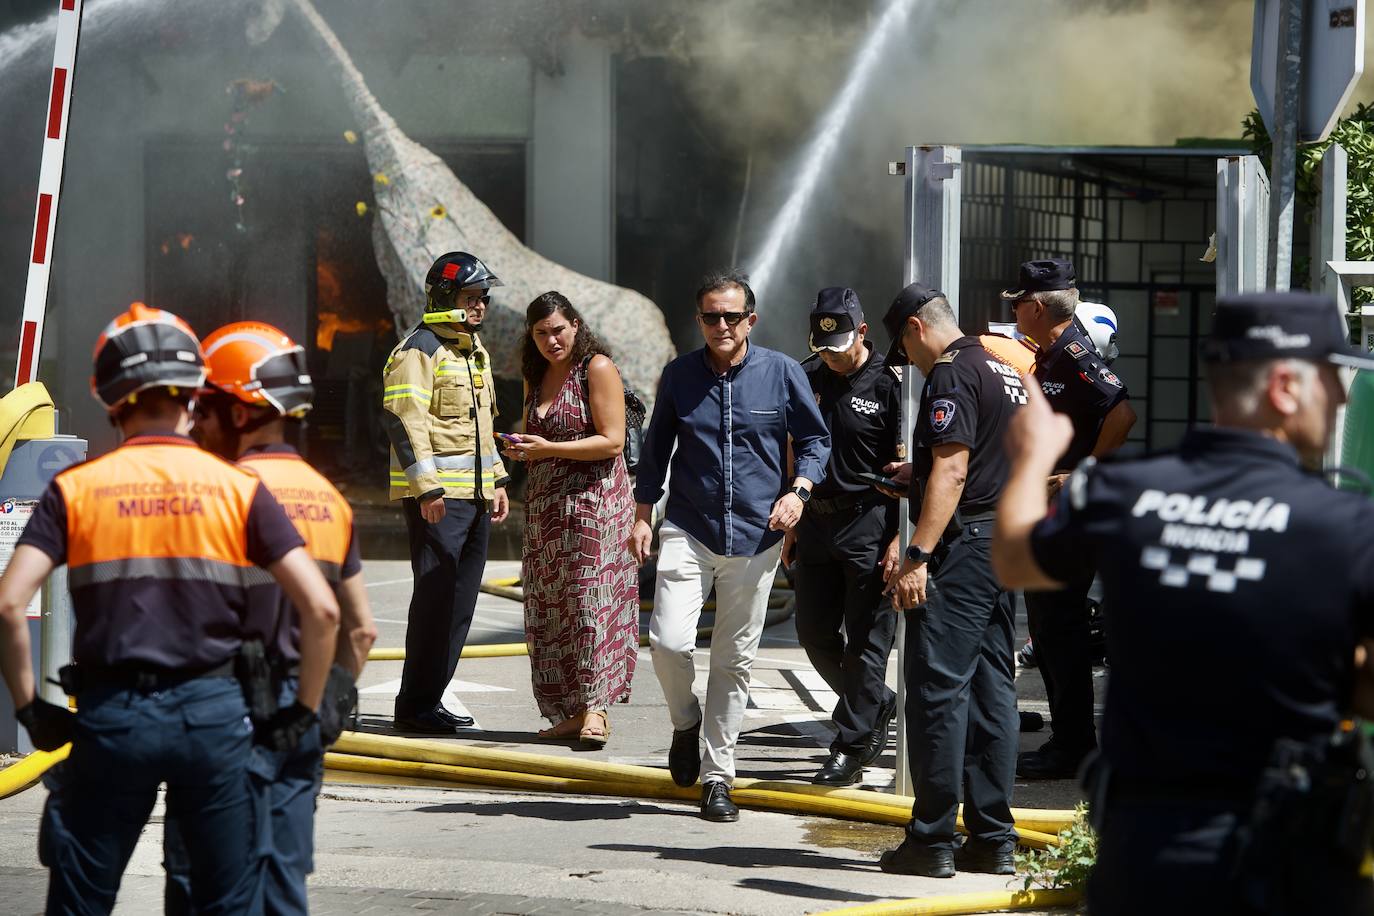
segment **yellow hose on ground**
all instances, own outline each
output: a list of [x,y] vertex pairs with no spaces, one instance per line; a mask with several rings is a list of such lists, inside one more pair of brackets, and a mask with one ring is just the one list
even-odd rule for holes
[[[463,784],[531,791],[675,800],[695,803],[701,791],[695,787],[678,787],[666,775],[653,782],[558,775],[331,752],[325,756],[325,767],[338,770],[440,780]],[[817,815],[900,827],[907,823],[910,814],[884,805],[791,792],[792,784],[737,778],[732,794],[733,800],[743,807],[787,813]],[[1022,844],[1039,850],[1058,843],[1057,837],[1019,829]]]
[[71,748],[69,743],[52,752],[35,751],[27,755],[20,761],[0,771],[0,800],[16,794],[36,783],[47,770],[57,763],[67,758]]
[[1081,899],[1081,891],[1072,889],[1035,889],[1018,891],[999,891],[957,894],[867,904],[821,912],[818,916],[915,916],[962,916],[996,911],[1036,909],[1077,905]]
[[[627,784],[659,791],[679,791],[665,770],[651,767],[585,761],[556,756],[447,744],[439,742],[345,732],[334,746],[335,753],[413,763],[433,764],[506,774],[517,773],[576,780],[590,784]],[[796,810],[902,826],[909,820],[913,798],[859,790],[830,788],[808,784],[740,778],[736,780],[734,796],[739,803],[752,799],[777,810]],[[1012,809],[1025,845],[1038,848],[1059,843],[1053,834],[1073,821],[1072,812]],[[689,795],[651,796],[696,798],[689,789]]]
[[[465,646],[461,653],[460,658],[516,657],[529,655],[526,643],[508,643]],[[406,656],[404,647],[383,647],[370,650],[367,661],[404,661]],[[697,630],[698,639],[709,637],[712,632],[712,627],[702,627]],[[646,648],[649,644],[648,634],[640,636],[639,645]]]

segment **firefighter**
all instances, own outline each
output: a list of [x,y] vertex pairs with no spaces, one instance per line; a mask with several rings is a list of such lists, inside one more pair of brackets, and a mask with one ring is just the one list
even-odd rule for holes
[[[287,751],[313,728],[335,646],[339,609],[334,595],[282,508],[257,477],[201,450],[188,437],[191,403],[206,374],[200,344],[190,328],[175,315],[137,303],[105,327],[95,346],[92,388],[125,441],[115,451],[60,472],[42,496],[0,581],[0,667],[35,747],[50,750],[72,741],[70,756],[51,771],[39,840],[39,858],[50,870],[47,912],[110,912],[125,866],[165,782],[167,811],[182,821],[195,910],[206,913],[241,913],[256,907],[261,877],[260,836],[266,793],[250,767],[254,742]],[[299,609],[301,661],[297,698],[254,732],[234,662],[244,641],[249,588],[261,578],[254,566],[266,568]],[[63,669],[63,685],[79,701],[76,715],[35,696],[24,607],[51,571],[66,563],[75,619],[72,666]]]
[[426,305],[422,320],[393,350],[384,369],[384,421],[391,444],[391,498],[402,500],[415,582],[408,615],[405,664],[394,710],[396,729],[419,734],[449,734],[474,725],[472,718],[443,708],[441,698],[454,673],[470,627],[485,563],[490,526],[508,515],[506,488],[509,478],[497,452],[492,421],[497,414],[490,358],[477,336],[490,298],[489,289],[503,284],[481,260],[465,252],[451,252],[435,260],[426,277]]
[[[340,602],[341,624],[336,657],[326,689],[319,729],[311,729],[291,753],[271,756],[275,777],[270,788],[271,846],[264,886],[265,909],[273,913],[307,913],[306,877],[312,870],[314,806],[322,782],[324,749],[335,741],[357,697],[354,686],[376,634],[366,595],[351,507],[331,484],[286,443],[287,433],[313,407],[313,390],[302,347],[272,325],[249,321],[223,326],[204,340],[208,378],[195,412],[195,434],[201,445],[257,474],[286,511]],[[276,585],[263,585],[250,591],[249,632],[263,643],[271,660],[275,703],[287,708],[295,699],[300,658],[298,621],[294,609]],[[168,872],[167,911],[184,912],[188,903],[179,822],[170,816],[165,822],[164,854]]]

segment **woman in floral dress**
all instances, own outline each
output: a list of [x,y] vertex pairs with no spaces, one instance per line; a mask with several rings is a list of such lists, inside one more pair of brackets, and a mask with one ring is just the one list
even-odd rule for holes
[[622,382],[613,361],[573,306],[558,292],[547,292],[528,306],[522,369],[526,385],[525,432],[505,439],[505,455],[528,462],[522,580],[534,695],[541,714],[555,724],[539,733],[540,738],[578,737],[585,746],[604,747],[611,731],[607,713],[611,703],[628,702],[638,648],[638,574],[626,544],[634,513],[633,494],[624,461],[625,411]]

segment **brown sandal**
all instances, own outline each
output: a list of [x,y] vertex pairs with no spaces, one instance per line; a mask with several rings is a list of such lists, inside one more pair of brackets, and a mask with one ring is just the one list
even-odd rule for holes
[[551,727],[539,730],[536,736],[541,740],[559,740],[579,735],[580,731],[585,728],[585,717],[571,717]]
[[611,727],[606,712],[601,710],[592,710],[585,714],[583,726],[579,734],[580,743],[585,747],[596,749],[605,748],[611,733]]

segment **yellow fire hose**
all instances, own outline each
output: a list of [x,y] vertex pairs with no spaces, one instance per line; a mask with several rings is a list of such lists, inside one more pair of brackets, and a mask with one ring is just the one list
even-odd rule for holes
[[[465,646],[459,656],[464,659],[472,658],[515,657],[529,655],[526,643],[508,643]],[[483,592],[517,601],[523,601],[523,591],[517,587],[521,581],[519,577],[507,577],[484,581],[480,587]],[[375,662],[386,661],[404,661],[406,656],[404,647],[378,647],[371,649],[366,660]],[[766,607],[770,610],[785,606],[791,596],[790,589],[784,587],[785,580],[780,579],[775,582],[775,590]],[[697,630],[698,638],[710,637],[712,627],[702,627]],[[653,601],[640,601],[640,610],[653,610]],[[649,644],[648,636],[640,636],[639,645],[646,648]],[[704,603],[703,610],[714,610],[716,604],[712,601]]]
[[[471,774],[486,772],[506,776],[517,773],[579,782],[578,791],[620,795],[620,791],[590,789],[586,786],[635,786],[643,796],[648,789],[672,794],[648,796],[696,799],[696,790],[681,790],[661,768],[576,760],[556,756],[453,745],[437,742],[345,732],[333,747],[336,754],[389,760],[394,762],[457,767]],[[882,823],[904,825],[909,819],[913,798],[852,789],[836,789],[808,784],[738,778],[732,796],[740,804]],[[1011,809],[1024,845],[1038,848],[1059,843],[1055,834],[1074,820],[1072,811],[1041,811],[1030,809]],[[403,775],[427,776],[418,770]]]
[[821,912],[818,916],[914,916],[961,916],[1007,910],[1023,910],[1076,905],[1081,899],[1081,891],[1070,889],[1034,889],[1018,891],[997,891],[944,895],[933,897],[874,903]]
[[67,744],[57,750],[49,752],[35,751],[27,755],[17,763],[0,771],[0,799],[9,797],[35,784],[50,767],[65,759],[70,752],[71,745]]

